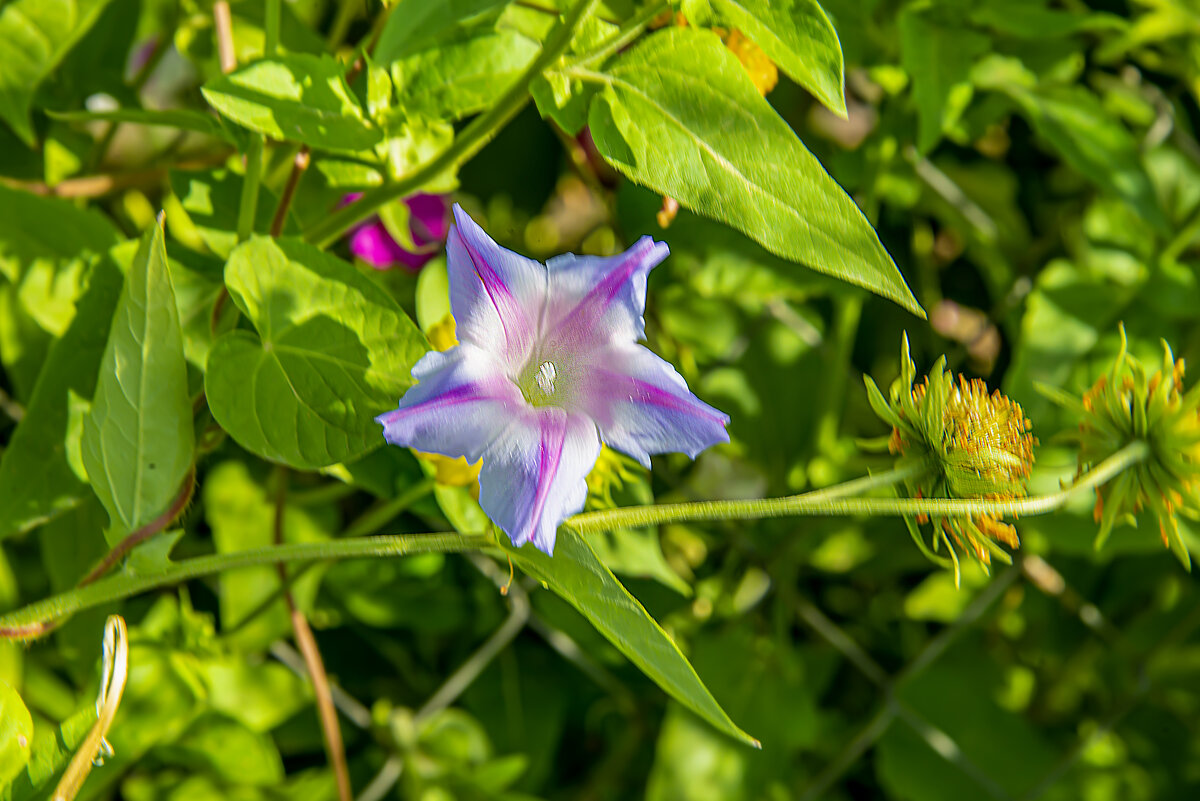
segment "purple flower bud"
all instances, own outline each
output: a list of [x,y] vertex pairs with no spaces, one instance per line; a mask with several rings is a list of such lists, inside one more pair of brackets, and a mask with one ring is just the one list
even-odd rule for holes
[[[374,216],[353,230],[350,235],[350,250],[356,256],[377,269],[386,270],[399,265],[416,272],[439,252],[449,230],[449,209],[447,195],[417,194],[404,199],[410,214],[409,225],[412,241],[416,248],[411,250],[396,242],[378,216]],[[342,205],[347,205],[361,198],[361,193],[352,193],[343,199]]]

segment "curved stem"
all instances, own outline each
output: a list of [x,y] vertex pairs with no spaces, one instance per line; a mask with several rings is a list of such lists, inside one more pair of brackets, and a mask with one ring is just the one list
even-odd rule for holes
[[563,21],[548,38],[541,52],[512,86],[493,106],[469,124],[446,150],[417,170],[401,180],[366,192],[360,200],[337,211],[315,224],[305,232],[305,239],[321,247],[328,246],[352,226],[369,216],[386,203],[412,193],[446,170],[453,169],[473,156],[495,136],[528,102],[530,82],[564,54],[581,20],[592,10],[598,0],[577,0],[564,15]]
[[569,519],[566,524],[583,534],[625,527],[634,527],[689,520],[751,519],[799,515],[829,516],[861,514],[879,516],[929,515],[951,517],[987,514],[1005,516],[1039,515],[1061,508],[1075,495],[1101,485],[1131,466],[1144,460],[1149,454],[1149,447],[1143,441],[1134,441],[1096,466],[1073,485],[1048,495],[1007,500],[960,499],[843,498],[850,493],[845,488],[874,480],[878,486],[898,483],[897,471],[840,485],[824,490],[784,498],[738,501],[719,501],[627,508],[588,513]]
[[47,630],[47,623],[80,611],[195,578],[248,567],[295,562],[325,561],[361,557],[391,557],[430,552],[461,552],[481,549],[490,546],[494,540],[485,535],[444,534],[414,534],[368,537],[309,543],[292,543],[225,554],[217,554],[179,561],[162,572],[144,575],[118,574],[32,604],[0,617],[0,639],[32,639]]
[[850,495],[856,495],[896,484],[919,475],[930,468],[928,462],[918,462],[903,467],[798,495],[781,498],[748,500],[712,501],[621,508],[584,513],[570,518],[564,523],[583,535],[628,527],[639,527],[685,520],[753,519],[818,513],[814,509]]
[[136,547],[165,529],[173,521],[180,516],[192,498],[195,487],[195,464],[189,470],[179,491],[169,507],[156,518],[128,535],[115,547],[86,575],[79,582],[80,586],[90,584],[101,578],[117,563]]
[[125,620],[118,615],[112,615],[107,619],[103,643],[103,662],[100,690],[97,702],[97,719],[72,758],[54,791],[51,801],[71,801],[75,798],[94,765],[101,764],[96,760],[113,754],[105,740],[121,701],[128,674],[128,640]]

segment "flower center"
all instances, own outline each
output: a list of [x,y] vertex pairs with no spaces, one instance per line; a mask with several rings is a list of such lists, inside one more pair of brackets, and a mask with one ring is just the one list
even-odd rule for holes
[[533,406],[559,406],[559,408],[569,408],[575,396],[575,382],[581,366],[568,354],[552,353],[543,353],[534,355],[516,376],[515,383],[528,403]]
[[524,397],[532,406],[563,406],[565,377],[554,361],[547,359],[538,359],[530,362],[518,383]]

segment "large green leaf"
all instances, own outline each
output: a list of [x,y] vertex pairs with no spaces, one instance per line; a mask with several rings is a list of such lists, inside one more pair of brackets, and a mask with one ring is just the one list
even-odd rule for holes
[[112,323],[92,406],[83,423],[82,458],[91,484],[110,516],[108,535],[111,545],[162,513],[176,496],[194,458],[193,425],[179,317],[171,283],[162,225],[156,224],[144,236],[129,270]]
[[115,262],[103,258],[94,265],[70,327],[52,347],[40,374],[24,416],[0,459],[0,539],[28,530],[75,506],[90,492],[71,465],[72,439],[76,444],[79,431],[71,432],[71,395],[81,399],[93,397],[100,363],[123,280]]
[[0,681],[0,788],[7,786],[9,782],[23,770],[30,758],[30,746],[33,734],[33,724],[31,715],[17,692],[4,681]]
[[0,286],[0,357],[17,397],[25,402],[29,400],[53,339],[62,335],[70,324],[89,264],[119,241],[119,233],[102,215],[81,209],[62,199],[41,197],[0,185],[0,274],[12,285]]
[[574,74],[605,84],[588,112],[591,133],[601,154],[626,176],[700,213],[739,229],[775,253],[887,297],[915,313],[924,314],[864,215],[757,91],[737,59],[713,33],[673,27],[659,32],[621,57],[604,73]]
[[508,0],[404,0],[404,6],[390,15],[377,42],[373,55],[375,63],[386,66],[418,50],[428,47],[432,39],[462,21],[506,4]]
[[922,152],[931,149],[947,130],[956,124],[972,98],[973,88],[970,78],[970,70],[976,58],[988,51],[991,43],[989,37],[960,25],[942,23],[927,10],[909,9],[900,15],[899,23],[902,51],[902,65],[911,77],[918,118],[918,147]]
[[14,279],[12,272],[18,265],[41,259],[58,260],[105,252],[119,241],[119,234],[108,219],[96,212],[82,210],[72,203],[62,199],[41,197],[0,184],[0,273]]
[[261,457],[300,468],[311,469],[353,460],[384,442],[375,416],[393,407],[411,383],[410,369],[426,348],[424,337],[389,295],[346,262],[298,241],[256,237],[235,249],[227,263],[224,276],[232,298],[257,329],[258,336],[242,329],[220,337],[210,351],[205,383],[209,404],[216,420],[239,444]]
[[382,132],[367,121],[359,104],[344,80],[345,66],[330,57],[296,54],[257,61],[207,83],[202,92],[210,104],[226,117],[245,127],[276,139],[299,142],[313,147],[336,150],[358,150],[370,148],[381,140]]
[[489,107],[518,77],[539,51],[538,43],[513,30],[506,29],[495,31],[478,27],[437,47],[421,51],[394,63],[391,70],[399,97],[407,113],[418,111],[435,117],[456,119]]
[[570,603],[632,662],[671,696],[719,729],[743,742],[757,746],[759,742],[739,728],[718,704],[672,639],[599,559],[589,544],[565,525],[559,530],[553,558],[529,545],[516,550],[502,534],[499,538],[502,546],[522,570],[547,586]]
[[817,0],[714,0],[712,6],[726,21],[743,32],[769,56],[789,76],[807,89],[832,111],[845,117],[843,58],[839,40],[832,24]]
[[29,114],[37,87],[92,25],[109,0],[13,0],[0,6],[0,117],[28,144],[33,145],[34,135]]

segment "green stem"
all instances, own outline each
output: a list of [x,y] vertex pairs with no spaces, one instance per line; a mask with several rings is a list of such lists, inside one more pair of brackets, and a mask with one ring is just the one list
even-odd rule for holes
[[443,172],[455,168],[473,156],[489,142],[528,102],[530,82],[562,56],[569,44],[579,23],[592,9],[599,0],[577,0],[564,15],[562,22],[549,36],[540,54],[495,105],[477,117],[455,139],[452,145],[422,167],[401,180],[366,192],[360,200],[333,213],[309,228],[304,234],[307,241],[326,248],[352,226],[371,215],[388,202],[412,193]]
[[961,499],[845,498],[851,485],[860,485],[855,489],[863,492],[872,481],[877,486],[898,483],[902,469],[818,491],[783,498],[735,501],[715,501],[616,509],[587,513],[569,519],[565,522],[581,534],[689,520],[752,519],[799,515],[828,516],[848,515],[899,516],[925,515],[948,517],[960,517],[986,514],[1002,516],[1030,516],[1043,514],[1062,507],[1075,495],[1102,485],[1129,467],[1142,461],[1149,455],[1149,447],[1143,441],[1134,441],[1096,466],[1073,485],[1048,495],[1007,500]]
[[859,326],[864,300],[863,295],[857,292],[836,297],[832,325],[832,340],[829,345],[823,391],[823,406],[816,430],[817,453],[830,454],[836,443],[844,406],[846,379],[851,372],[848,368]]
[[0,638],[25,639],[36,635],[46,623],[78,612],[145,592],[201,577],[234,570],[263,565],[373,557],[393,557],[432,552],[450,553],[482,549],[492,544],[492,537],[485,535],[465,535],[440,533],[379,536],[318,542],[296,543],[193,558],[174,563],[164,571],[146,575],[118,574],[32,604],[0,617]]
[[[237,225],[237,237],[239,242],[247,240],[253,232],[256,219],[260,184],[262,179],[265,136],[257,134],[251,136],[245,162],[245,174],[242,187]],[[264,27],[264,58],[271,58],[275,53],[279,43],[281,0],[266,0]]]
[[890,471],[849,481],[830,487],[798,495],[771,499],[711,501],[622,508],[584,513],[568,519],[565,523],[582,535],[630,527],[639,527],[686,520],[709,520],[752,519],[822,513],[817,510],[846,496],[861,494],[876,489],[893,485],[918,476],[930,468],[927,462],[917,462]]
[[642,34],[649,23],[662,12],[670,9],[670,2],[660,2],[645,9],[596,51],[584,54],[568,61],[568,66],[584,66],[601,62],[632,43]]
[[264,19],[264,57],[269,58],[274,56],[277,50],[280,39],[281,15],[281,0],[266,0]]

